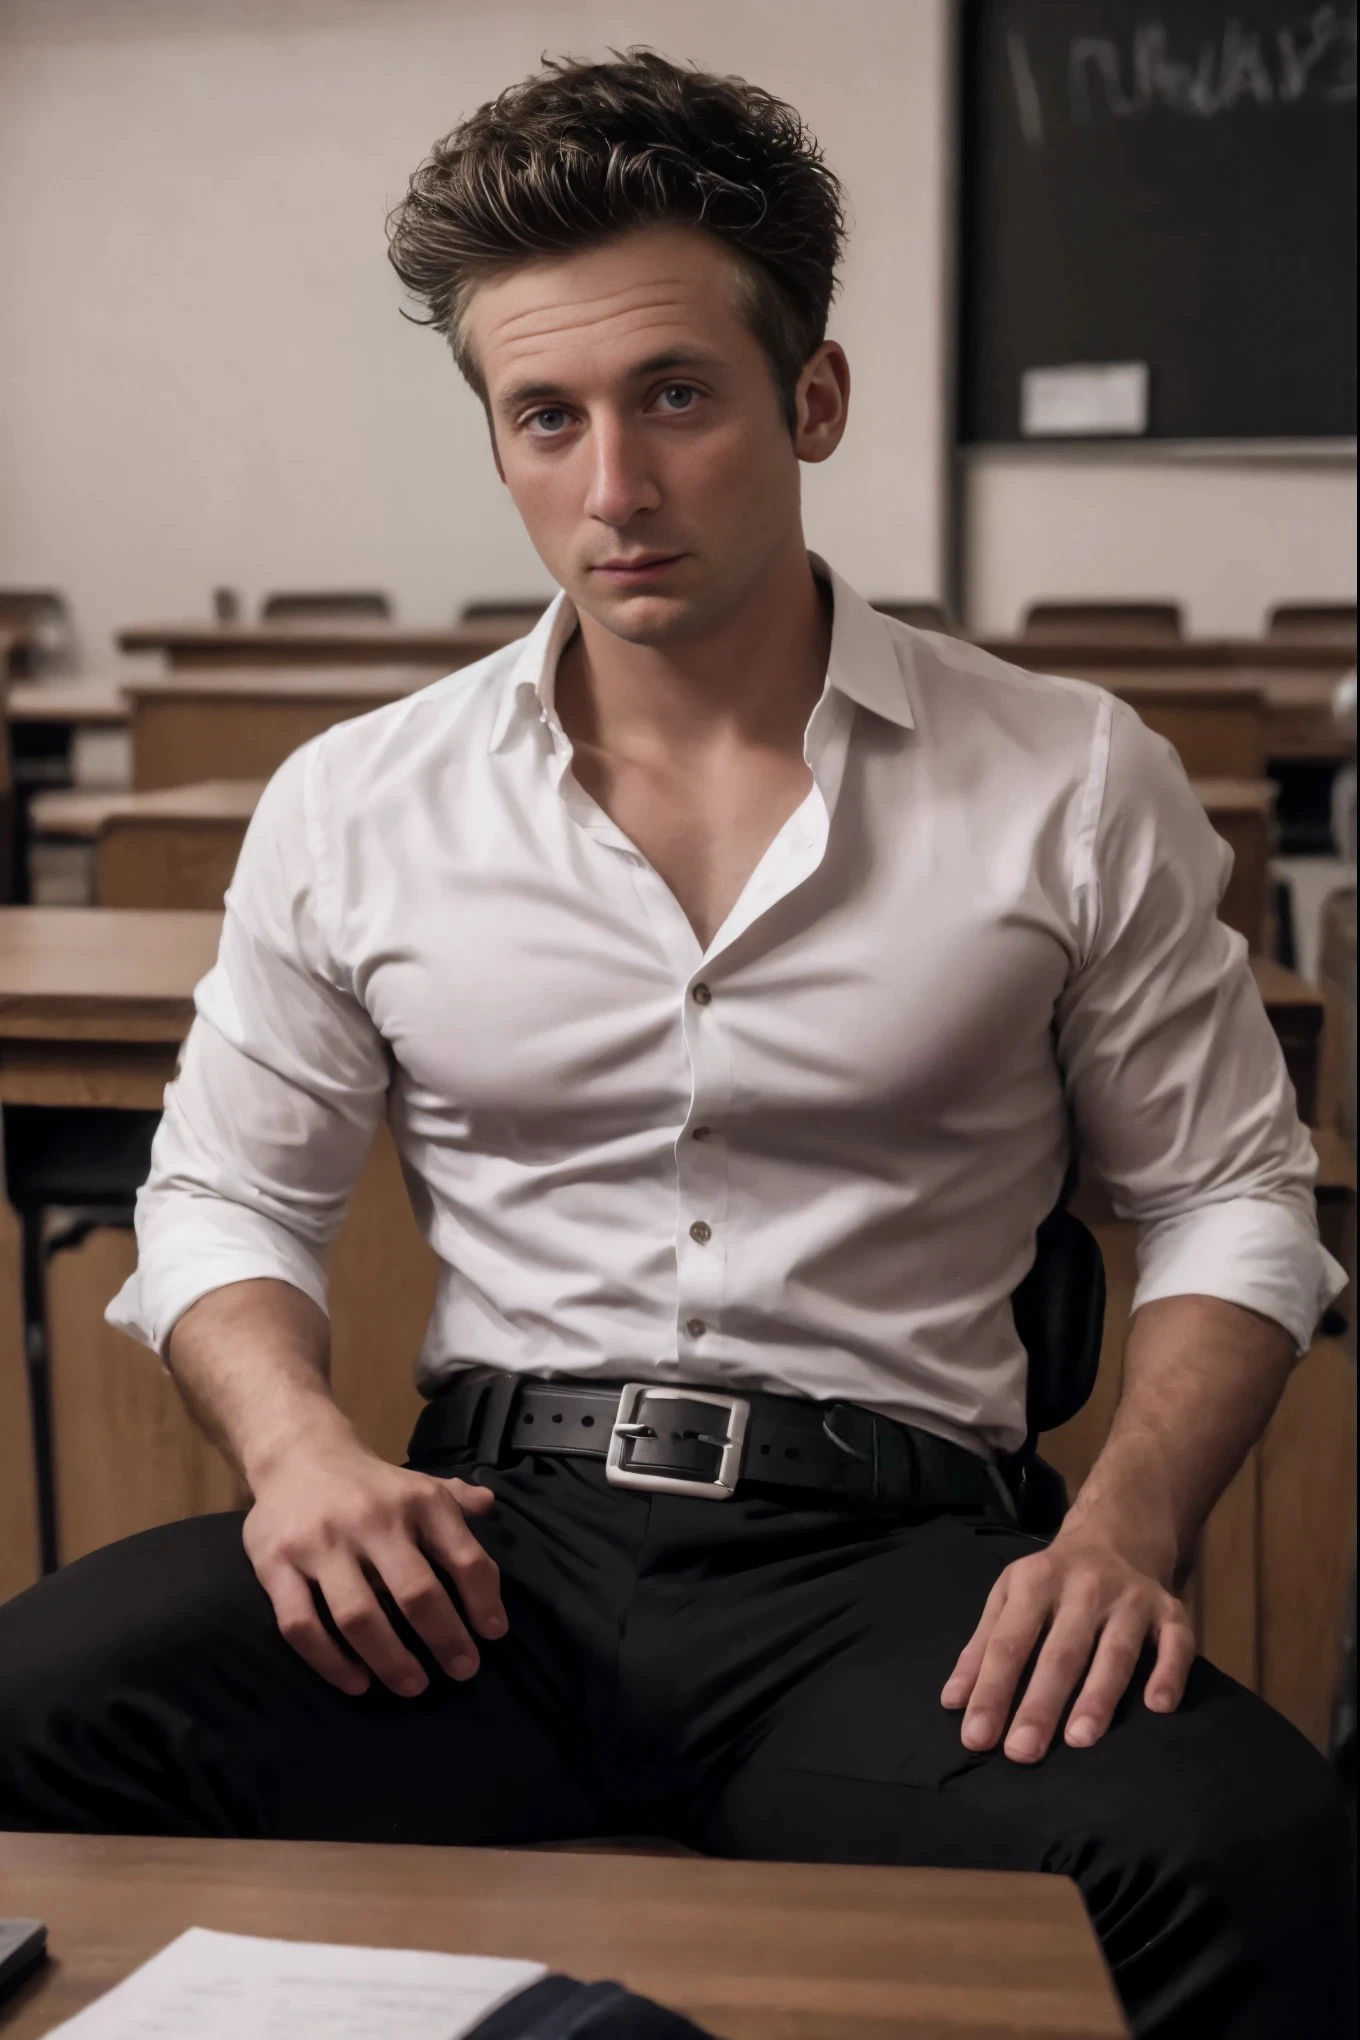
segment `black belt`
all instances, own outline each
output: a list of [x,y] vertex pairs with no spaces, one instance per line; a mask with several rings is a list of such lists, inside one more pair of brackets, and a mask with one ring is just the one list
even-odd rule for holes
[[510,1453],[541,1452],[605,1460],[606,1480],[621,1488],[724,1501],[738,1491],[810,1492],[863,1506],[1015,1516],[1010,1492],[996,1466],[946,1439],[848,1403],[630,1382],[563,1382],[475,1367],[461,1372],[426,1405],[410,1441],[413,1464],[447,1451],[471,1448],[477,1462],[496,1466]]

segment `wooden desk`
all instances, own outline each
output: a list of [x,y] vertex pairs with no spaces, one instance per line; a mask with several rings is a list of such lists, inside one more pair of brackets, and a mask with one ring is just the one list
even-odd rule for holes
[[1254,637],[1193,637],[1152,640],[1093,634],[1079,639],[1057,633],[1050,635],[987,637],[977,640],[987,652],[1033,671],[1078,671],[1087,665],[1128,671],[1181,670],[1198,674],[1256,669],[1266,672],[1311,672],[1338,677],[1356,664],[1355,640]]
[[1316,1123],[1324,1002],[1319,990],[1267,956],[1252,957],[1251,968],[1272,1025],[1280,1041],[1288,1073],[1297,1093],[1299,1115],[1310,1127]]
[[45,1918],[54,1965],[29,1983],[5,2027],[8,2040],[36,2040],[191,1925],[243,1933],[536,1959],[587,1980],[612,1978],[687,2014],[721,2040],[1065,2040],[1115,2040],[1128,2032],[1076,1887],[1058,1876],[482,1849],[11,1835],[0,1837],[0,1912]]
[[[0,907],[0,1105],[159,1110],[193,1014],[192,990],[216,959],[221,913]],[[136,1264],[131,1231],[106,1225],[48,1263],[46,1297],[58,1554],[65,1560],[134,1530],[201,1510],[237,1506],[242,1495],[233,1473],[188,1421],[177,1394],[155,1360],[103,1324],[102,1309]],[[437,1269],[412,1217],[393,1143],[384,1126],[375,1142],[331,1258],[332,1386],[337,1400],[375,1451],[399,1461],[419,1407],[413,1367],[432,1307]],[[21,1310],[20,1227],[11,1206],[0,1203],[0,1597],[37,1577],[34,1463]]]
[[130,713],[121,680],[93,677],[19,682],[10,688],[7,698],[8,717],[12,725],[52,724],[73,727],[125,727]]
[[131,706],[134,789],[146,791],[213,779],[267,779],[293,750],[334,725],[401,699],[441,677],[437,669],[406,666],[371,666],[362,670],[303,671],[264,668],[176,674],[128,683]]
[[382,621],[321,621],[303,619],[231,625],[191,622],[131,626],[118,633],[117,642],[123,652],[156,652],[174,669],[239,668],[253,664],[269,667],[422,665],[444,673],[458,668],[525,634],[516,624],[414,628]]
[[33,836],[75,839],[96,846],[95,900],[102,907],[124,908],[220,910],[251,817],[265,782],[217,780],[141,793],[105,794],[68,791],[38,796],[31,805],[30,823]]
[[1271,927],[1269,862],[1275,848],[1275,786],[1269,779],[1196,778],[1192,785],[1215,831],[1233,851],[1233,869],[1219,909],[1219,918],[1229,927],[1243,934],[1252,953],[1263,953],[1271,946],[1268,939]]
[[[1330,762],[1343,760],[1353,752],[1353,742],[1333,719],[1331,703],[1336,682],[1356,665],[1355,644],[1333,639],[1187,639],[1164,644],[1093,639],[1082,643],[1056,638],[988,639],[984,648],[1025,668],[1086,678],[1129,700],[1179,748],[1190,773],[1259,777],[1264,763],[1237,748],[1241,736],[1214,738],[1202,724],[1203,707],[1228,708],[1227,697],[1234,688],[1259,692],[1264,704],[1264,756],[1273,760]],[[1184,748],[1181,735],[1191,701],[1199,704],[1191,751]],[[1220,702],[1198,692],[1216,679],[1220,686]]]

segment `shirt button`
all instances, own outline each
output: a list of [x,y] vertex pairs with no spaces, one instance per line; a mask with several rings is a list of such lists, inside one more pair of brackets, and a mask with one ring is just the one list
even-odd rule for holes
[[691,995],[694,1002],[702,1006],[708,1005],[712,999],[712,992],[708,985],[702,981],[693,986]]
[[707,1125],[698,1125],[691,1130],[691,1138],[697,1141],[704,1141],[712,1136],[712,1128]]
[[696,1339],[704,1335],[708,1328],[704,1320],[696,1317],[692,1317],[686,1321],[684,1329],[688,1336]]
[[712,1237],[712,1228],[706,1221],[696,1220],[689,1227],[690,1236],[696,1243],[703,1244],[707,1243]]

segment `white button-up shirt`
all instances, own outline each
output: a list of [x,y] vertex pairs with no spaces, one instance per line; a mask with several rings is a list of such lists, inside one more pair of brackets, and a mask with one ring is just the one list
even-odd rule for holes
[[1170,748],[1103,690],[1015,669],[966,644],[887,621],[833,575],[834,625],[826,684],[805,731],[812,784],[705,950],[664,881],[571,775],[572,747],[554,712],[554,669],[576,617],[561,597],[530,636],[396,704],[332,729],[284,763],[253,817],[137,1212],[139,1266],[108,1319],[162,1351],[177,1318],[202,1294],[245,1277],[278,1277],[326,1305],[326,1255],[377,1124],[387,1114],[442,1278],[418,1367],[425,1390],[471,1362],[568,1377],[617,1376],[853,1400],[986,1452],[1023,1439],[1026,1365],[1009,1307],[1077,1143],[1141,1235],[1137,1302],[1189,1291],[1230,1299],[1279,1320],[1301,1348],[1343,1277],[1316,1237],[1313,1152],[1238,936],[1215,919],[1229,863]]

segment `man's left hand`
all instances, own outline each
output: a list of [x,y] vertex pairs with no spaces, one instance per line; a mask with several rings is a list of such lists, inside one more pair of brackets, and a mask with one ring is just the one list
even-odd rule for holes
[[1196,1648],[1186,1607],[1158,1579],[1141,1570],[1111,1544],[1084,1532],[1067,1538],[1061,1531],[1048,1547],[1011,1563],[996,1581],[977,1626],[940,1695],[946,1708],[966,1707],[960,1737],[967,1748],[980,1751],[995,1747],[1011,1709],[1021,1675],[1045,1628],[1047,1635],[1004,1743],[1006,1756],[1023,1763],[1037,1762],[1047,1751],[1065,1705],[1081,1683],[1063,1738],[1070,1746],[1087,1747],[1104,1734],[1149,1638],[1156,1640],[1156,1659],[1143,1693],[1147,1706],[1159,1712],[1173,1711],[1181,1700]]

